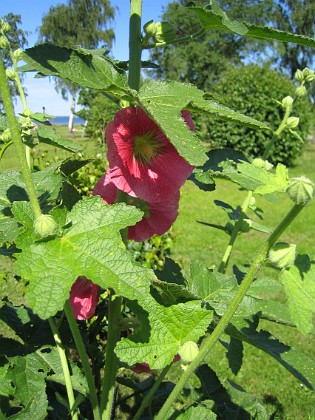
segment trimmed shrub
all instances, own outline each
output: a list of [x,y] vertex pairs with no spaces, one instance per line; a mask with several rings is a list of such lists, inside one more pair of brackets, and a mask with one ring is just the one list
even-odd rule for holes
[[[268,68],[255,65],[250,65],[239,68],[232,67],[223,73],[218,83],[214,85],[211,94],[214,99],[236,111],[268,123],[274,131],[278,128],[284,114],[284,109],[276,101],[281,102],[283,98],[289,95],[294,97],[295,86],[288,78]],[[262,156],[266,146],[270,139],[272,134],[213,119],[211,121],[201,118],[196,120],[196,125],[201,137],[213,147],[229,147],[240,151],[253,158]],[[303,151],[303,144],[286,129],[275,143],[268,160],[275,164],[280,162],[292,167]],[[300,123],[297,129],[298,134],[306,141],[311,127],[311,105],[305,97],[295,102],[292,116],[300,117]]]

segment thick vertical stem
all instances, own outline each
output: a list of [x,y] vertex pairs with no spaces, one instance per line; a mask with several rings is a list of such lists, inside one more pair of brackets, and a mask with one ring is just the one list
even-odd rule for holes
[[120,337],[120,325],[119,325],[121,313],[122,298],[111,292],[109,305],[108,328],[105,362],[104,376],[104,380],[101,398],[101,415],[103,420],[110,420],[113,406],[115,390],[115,382],[118,365],[118,359],[114,351],[116,344]]
[[241,284],[235,297],[229,306],[226,312],[223,316],[210,336],[204,339],[199,352],[197,356],[185,371],[177,383],[175,387],[158,414],[155,418],[157,420],[165,420],[169,411],[189,378],[211,350],[227,326],[256,276],[261,268],[268,252],[280,236],[298,215],[303,208],[301,205],[294,205],[292,209],[262,245]]
[[78,420],[78,416],[77,413],[73,413],[72,411],[75,401],[73,389],[71,379],[68,363],[64,348],[63,348],[61,340],[59,336],[58,330],[52,318],[49,318],[49,322],[54,338],[57,348],[63,372],[69,404],[71,412],[71,416],[72,420]]
[[128,81],[129,87],[138,91],[140,87],[141,61],[142,46],[141,43],[141,24],[142,4],[142,0],[130,0],[130,13],[129,36],[129,68]]
[[73,337],[80,357],[85,375],[89,389],[89,393],[93,411],[94,420],[101,420],[99,409],[97,395],[93,376],[90,364],[88,358],[81,335],[79,330],[71,308],[69,300],[67,300],[64,307],[65,312],[71,331]]
[[4,65],[2,60],[0,58],[0,89],[4,106],[6,113],[7,118],[11,132],[13,142],[15,145],[17,153],[17,157],[19,161],[23,178],[25,183],[31,206],[36,219],[41,215],[41,211],[39,203],[36,194],[35,188],[32,179],[30,170],[27,161],[24,146],[20,134],[19,128],[17,123],[11,98],[9,86],[6,77]]

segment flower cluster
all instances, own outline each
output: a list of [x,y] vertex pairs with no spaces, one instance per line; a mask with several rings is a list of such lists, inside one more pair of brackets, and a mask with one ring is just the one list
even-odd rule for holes
[[[178,213],[179,193],[180,188],[192,172],[193,167],[183,159],[161,130],[147,115],[140,107],[130,107],[121,110],[116,114],[113,121],[109,123],[106,129],[106,139],[108,150],[107,155],[109,164],[109,168],[96,184],[93,191],[93,195],[100,195],[107,204],[115,203],[119,190],[124,192],[126,196],[126,202],[139,208],[144,212],[144,218],[134,226],[128,228],[128,238],[137,241],[143,241],[149,238],[154,234],[162,235],[168,230],[176,219]],[[182,117],[191,131],[195,129],[189,111],[183,110]]]

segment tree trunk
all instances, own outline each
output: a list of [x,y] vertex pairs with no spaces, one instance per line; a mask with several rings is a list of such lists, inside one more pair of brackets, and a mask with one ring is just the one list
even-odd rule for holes
[[76,104],[76,94],[73,94],[72,99],[71,111],[70,112],[68,124],[68,129],[69,133],[73,134],[74,124],[74,115]]

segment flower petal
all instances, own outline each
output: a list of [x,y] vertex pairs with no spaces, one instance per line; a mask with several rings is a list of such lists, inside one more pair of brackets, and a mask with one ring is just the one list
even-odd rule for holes
[[75,282],[72,286],[70,292],[70,304],[74,315],[76,319],[80,320],[84,320],[89,318],[93,316],[99,299],[99,286],[95,284],[90,280],[83,276],[79,276]]

